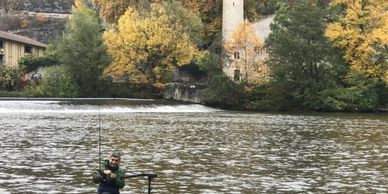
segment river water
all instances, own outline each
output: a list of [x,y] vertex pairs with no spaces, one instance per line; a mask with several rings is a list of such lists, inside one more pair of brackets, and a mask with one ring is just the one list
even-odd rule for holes
[[[153,171],[159,175],[152,183],[154,193],[339,193],[388,193],[388,116],[383,114],[289,114],[255,113],[224,111],[199,105],[181,104],[167,104],[156,101],[133,101],[129,100],[93,102],[33,101],[0,101],[0,194],[55,193],[77,193],[88,194],[96,193],[96,185],[90,181],[93,170],[98,167],[98,135],[100,130],[101,140],[101,151],[104,159],[112,150],[119,150],[123,153],[122,166],[129,174],[145,171]],[[140,177],[128,179],[122,193],[144,193],[147,188],[147,179]]]

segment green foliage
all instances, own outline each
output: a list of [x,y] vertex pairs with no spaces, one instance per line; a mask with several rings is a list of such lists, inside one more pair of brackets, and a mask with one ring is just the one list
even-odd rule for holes
[[198,65],[201,71],[207,72],[208,76],[209,77],[219,74],[223,74],[222,66],[221,64],[221,60],[219,56],[209,52],[205,52],[203,56],[204,57],[199,58],[197,62]]
[[70,76],[63,67],[59,66],[51,66],[53,67],[48,67],[43,70],[42,74],[44,75],[41,80],[35,82],[27,89],[27,93],[29,96],[50,97],[77,97],[78,95],[77,91],[78,91],[76,84],[72,80]]
[[346,72],[347,68],[341,60],[340,52],[334,50],[324,36],[325,19],[326,11],[325,7],[318,6],[315,1],[307,0],[296,1],[291,7],[282,1],[279,5],[279,10],[271,27],[273,32],[269,38],[269,53],[270,55],[269,64],[272,74],[272,87],[279,88],[280,92],[272,89],[273,93],[269,95],[277,96],[273,99],[279,99],[279,102],[284,103],[284,107],[291,105],[309,109],[322,109],[321,105],[322,99],[320,91],[337,87],[338,81],[343,77]]
[[347,86],[330,89],[320,92],[323,99],[323,105],[325,110],[336,111],[368,111],[375,110],[384,103],[383,99],[381,97],[388,92],[387,88],[388,89],[382,81],[375,78],[366,77],[365,75],[359,72],[352,71],[349,75],[345,81],[346,81]]
[[29,72],[37,70],[40,67],[45,67],[49,66],[58,65],[58,61],[53,56],[45,55],[46,56],[38,57],[24,57],[20,59],[19,64],[23,66],[26,71]]
[[0,97],[23,97],[28,96],[25,91],[4,91],[0,90]]
[[255,21],[260,18],[261,15],[269,15],[274,13],[275,11],[275,7],[277,0],[259,0],[261,1],[255,0],[245,0],[244,3],[244,15],[247,16],[247,19],[252,22]]
[[4,90],[9,91],[17,90],[19,88],[20,78],[20,73],[21,73],[19,68],[0,64],[0,90]]
[[208,83],[208,87],[203,91],[203,95],[199,97],[205,104],[225,108],[238,108],[241,106],[241,102],[243,91],[243,87],[240,85],[232,81],[226,76],[222,74],[218,74],[209,78]]
[[206,52],[202,58],[200,58],[197,62],[199,69],[207,74],[207,87],[202,93],[199,98],[206,104],[209,105],[226,108],[239,108],[241,99],[243,92],[242,86],[239,85],[230,80],[223,72],[222,69],[221,61],[218,56],[211,53]]
[[88,7],[84,0],[76,0],[76,7],[73,7],[72,14],[67,24],[63,38],[59,42],[56,48],[56,54],[61,64],[63,64],[71,80],[76,83],[78,90],[79,88],[78,95],[85,97],[92,97],[102,95],[96,92],[99,87],[99,78],[102,74],[103,69],[111,62],[106,52],[106,49],[103,43],[102,35],[103,31],[102,22],[94,11]]
[[187,33],[190,37],[197,45],[197,46],[201,46],[203,43],[203,32],[204,28],[203,23],[200,17],[186,8],[182,6],[181,2],[173,0],[169,0],[169,1],[163,3],[163,7],[165,8],[167,14],[170,18],[169,19],[171,23],[177,25],[181,24],[181,27],[177,28],[177,30],[181,30],[183,33]]

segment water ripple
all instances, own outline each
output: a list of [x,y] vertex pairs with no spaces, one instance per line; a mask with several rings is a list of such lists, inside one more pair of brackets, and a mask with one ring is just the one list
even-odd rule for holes
[[[330,114],[306,115],[260,114],[222,111],[204,112],[107,112],[90,112],[74,111],[66,114],[42,111],[33,113],[17,112],[1,113],[0,122],[0,157],[4,160],[0,164],[0,193],[8,194],[37,193],[95,193],[96,187],[90,180],[93,169],[97,167],[98,157],[98,132],[100,127],[102,139],[102,155],[106,156],[113,150],[117,149],[123,151],[123,166],[129,171],[154,171],[159,174],[153,183],[154,193],[348,193],[388,193],[388,170],[388,144],[388,120],[387,116],[360,114],[362,115],[348,114],[334,115]],[[147,187],[147,180],[142,178],[128,180],[123,193],[142,193]]]

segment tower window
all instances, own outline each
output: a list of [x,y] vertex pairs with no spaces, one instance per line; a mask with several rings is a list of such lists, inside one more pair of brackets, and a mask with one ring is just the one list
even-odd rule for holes
[[237,50],[235,53],[234,51],[234,59],[240,59],[240,54]]

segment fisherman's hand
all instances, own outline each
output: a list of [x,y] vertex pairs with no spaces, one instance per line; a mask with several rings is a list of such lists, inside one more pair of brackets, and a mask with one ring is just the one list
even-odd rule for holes
[[100,174],[99,174],[95,176],[95,182],[101,182],[103,180],[103,176]]
[[103,173],[107,175],[110,175],[111,174],[111,170],[104,170]]
[[106,174],[109,178],[114,179],[118,176],[110,171],[112,170],[104,170],[104,174]]

